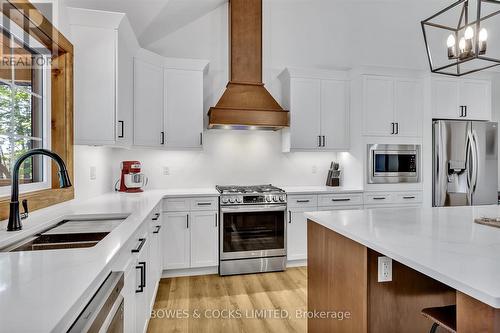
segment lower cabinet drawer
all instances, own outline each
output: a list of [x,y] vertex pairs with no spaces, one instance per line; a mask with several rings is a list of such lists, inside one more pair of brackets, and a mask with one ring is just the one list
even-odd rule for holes
[[191,200],[191,210],[194,211],[213,210],[217,210],[218,208],[218,197],[208,197],[206,198],[195,198]]
[[316,208],[318,203],[318,196],[316,195],[290,195],[287,197],[288,207],[291,208],[307,208],[309,207]]
[[190,206],[191,200],[190,198],[168,198],[163,200],[163,211],[168,212],[188,211],[190,210]]
[[406,204],[421,203],[422,201],[422,192],[400,192],[402,193],[397,193],[395,196],[395,203],[402,204]]
[[328,195],[318,195],[318,206],[324,207],[329,206],[342,206],[359,205],[363,205],[363,198],[362,194],[332,194]]
[[372,193],[365,193],[364,198],[364,204],[367,205],[377,205],[394,204],[395,202],[393,193],[381,192],[376,192]]

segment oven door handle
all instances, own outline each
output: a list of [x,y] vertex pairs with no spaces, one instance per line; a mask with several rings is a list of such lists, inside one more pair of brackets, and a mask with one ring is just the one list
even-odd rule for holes
[[286,205],[278,205],[280,206],[272,205],[266,205],[264,206],[253,207],[251,206],[237,206],[225,207],[221,207],[221,212],[239,212],[243,213],[248,212],[254,212],[281,211],[286,211]]

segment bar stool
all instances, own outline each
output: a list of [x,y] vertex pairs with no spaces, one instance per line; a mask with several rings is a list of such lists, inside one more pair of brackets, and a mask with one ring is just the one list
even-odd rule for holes
[[449,305],[451,306],[434,307],[428,308],[424,308],[421,312],[422,315],[434,322],[431,329],[429,333],[436,333],[438,327],[441,327],[449,332],[456,333],[456,305]]

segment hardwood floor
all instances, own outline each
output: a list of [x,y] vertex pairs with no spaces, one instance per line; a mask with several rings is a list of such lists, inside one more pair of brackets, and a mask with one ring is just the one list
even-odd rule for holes
[[161,279],[154,308],[148,329],[149,333],[166,332],[218,332],[250,332],[307,332],[307,320],[297,316],[296,311],[306,311],[307,273],[306,267],[288,269],[284,272],[221,277],[217,275]]

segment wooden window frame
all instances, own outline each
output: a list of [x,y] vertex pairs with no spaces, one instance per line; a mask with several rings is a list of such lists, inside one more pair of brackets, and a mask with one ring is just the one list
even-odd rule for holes
[[[21,27],[26,32],[52,52],[51,84],[51,150],[61,156],[66,164],[72,182],[74,178],[73,147],[74,140],[73,127],[73,59],[74,55],[73,46],[63,34],[56,29],[50,21],[27,0],[0,0],[0,9],[4,15]],[[74,187],[59,189],[58,167],[52,162],[51,172],[52,176],[50,189],[21,193],[20,199],[28,199],[30,211],[36,210],[74,199]],[[9,210],[10,196],[6,197],[0,197],[0,220],[8,218]],[[30,21],[34,24],[25,24]]]

